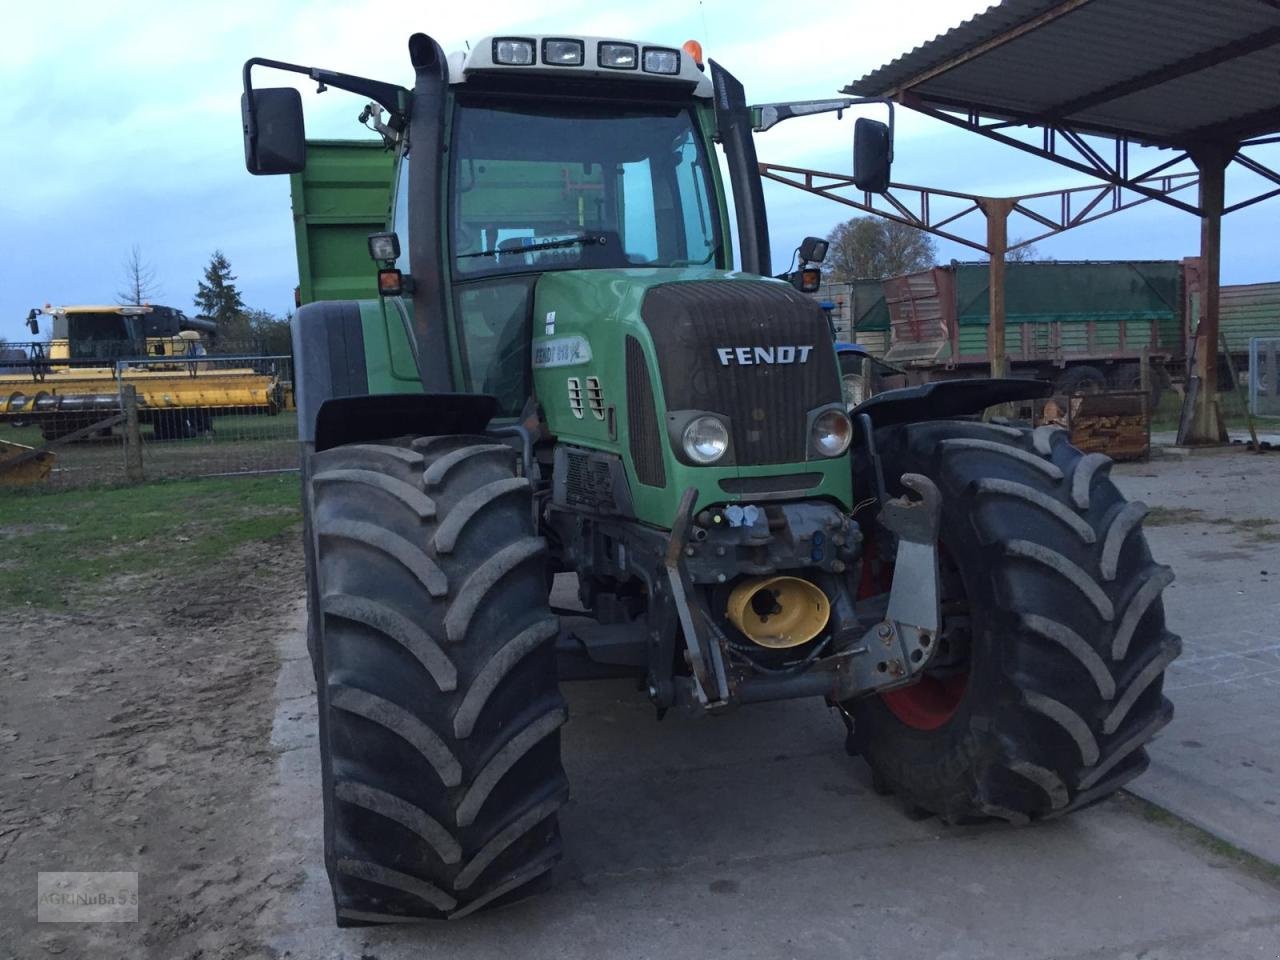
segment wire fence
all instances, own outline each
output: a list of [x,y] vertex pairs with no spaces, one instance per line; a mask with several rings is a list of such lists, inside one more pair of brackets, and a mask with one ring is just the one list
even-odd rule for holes
[[20,466],[28,481],[37,472],[39,485],[61,489],[171,479],[290,471],[298,468],[297,423],[293,400],[292,360],[287,355],[202,355],[122,360],[106,367],[56,369],[0,399],[5,422],[0,424],[0,486],[17,482]]
[[1280,418],[1280,338],[1252,338],[1250,342],[1249,359],[1249,410],[1255,417]]

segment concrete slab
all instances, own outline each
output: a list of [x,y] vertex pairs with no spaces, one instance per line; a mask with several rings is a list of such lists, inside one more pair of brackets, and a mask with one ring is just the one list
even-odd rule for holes
[[953,828],[907,818],[895,803],[871,793],[865,766],[844,754],[842,728],[819,703],[767,703],[712,720],[669,715],[661,724],[631,683],[568,684],[572,719],[564,734],[564,756],[575,793],[561,817],[566,855],[547,892],[503,910],[432,927],[336,929],[321,860],[319,777],[309,673],[299,667],[302,637],[286,637],[273,740],[281,754],[272,806],[278,817],[262,855],[304,867],[305,880],[258,920],[258,932],[283,958],[377,960],[430,956],[439,960],[507,955],[532,958],[831,957],[936,958],[1258,957],[1260,948],[1280,942],[1280,897],[1275,886],[1220,860],[1167,827],[1140,817],[1132,801],[1114,801],[1064,820],[1027,829],[1004,827]]
[[1178,577],[1164,595],[1170,627],[1184,637],[1184,653],[1167,674],[1166,691],[1176,707],[1175,719],[1152,748],[1153,771],[1133,784],[1133,791],[1255,854],[1280,864],[1280,512],[1276,507],[1276,486],[1280,478],[1280,454],[1257,454],[1218,447],[1189,458],[1115,466],[1111,473],[1127,496],[1152,506],[1145,530],[1157,561],[1171,565]]

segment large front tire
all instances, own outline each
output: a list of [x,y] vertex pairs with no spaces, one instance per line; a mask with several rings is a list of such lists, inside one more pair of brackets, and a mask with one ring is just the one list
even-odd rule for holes
[[916,807],[955,822],[994,816],[1018,823],[1060,814],[1104,798],[1147,768],[1146,744],[1172,718],[1172,705],[1162,695],[1163,670],[1181,652],[1180,640],[1166,629],[1160,593],[1173,577],[1168,568],[1153,563],[1140,527],[1146,506],[1125,501],[1107,475],[1110,461],[1100,454],[1082,455],[1054,426],[1031,429],[946,420],[884,429],[877,435],[887,479],[912,471],[932,478],[942,494],[941,539],[948,568],[957,573],[960,597],[952,597],[951,609],[962,617],[968,650],[960,685],[954,668],[943,684],[927,676],[917,689],[849,703],[854,722],[851,746],[867,760],[878,785]]
[[559,622],[550,612],[544,578],[545,542],[533,530],[529,483],[514,471],[514,451],[485,437],[441,437],[336,447],[312,457],[308,486],[314,577],[312,651],[317,677],[325,818],[325,859],[340,925],[454,918],[511,898],[555,863],[561,850],[556,812],[568,795],[558,738],[567,710],[558,690],[554,650]]

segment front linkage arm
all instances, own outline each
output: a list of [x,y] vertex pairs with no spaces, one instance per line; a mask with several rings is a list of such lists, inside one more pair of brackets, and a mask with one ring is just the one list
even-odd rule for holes
[[928,660],[941,625],[938,549],[937,544],[942,497],[933,482],[923,475],[907,473],[901,476],[902,484],[919,495],[919,499],[895,498],[885,502],[878,519],[880,524],[896,536],[898,542],[892,583],[885,618],[863,635],[863,647],[882,650],[886,660],[876,660],[876,671],[904,681]]

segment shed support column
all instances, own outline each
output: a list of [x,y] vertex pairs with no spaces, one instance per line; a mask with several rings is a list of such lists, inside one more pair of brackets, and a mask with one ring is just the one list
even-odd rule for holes
[[1008,244],[1007,219],[1017,200],[1007,198],[978,198],[977,203],[987,219],[987,250],[990,256],[989,271],[989,324],[987,334],[987,349],[991,378],[1005,377],[1008,373],[1005,346],[1005,258]]
[[1207,444],[1220,442],[1217,387],[1221,250],[1221,224],[1224,201],[1225,168],[1237,149],[1234,145],[1213,144],[1200,148],[1191,155],[1200,173],[1201,244],[1200,306],[1195,349],[1195,367],[1193,374],[1200,379],[1191,422],[1184,442]]

